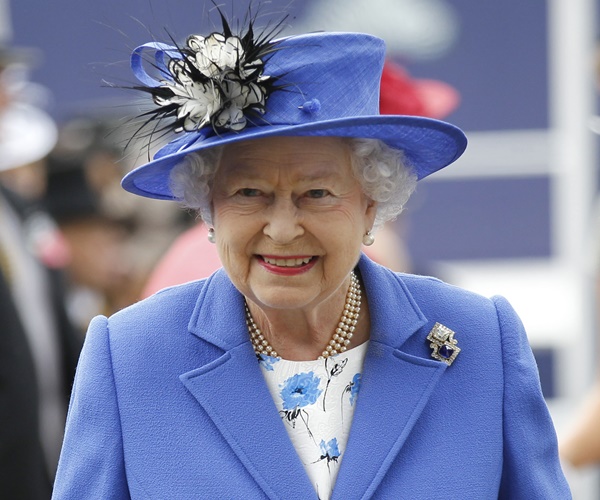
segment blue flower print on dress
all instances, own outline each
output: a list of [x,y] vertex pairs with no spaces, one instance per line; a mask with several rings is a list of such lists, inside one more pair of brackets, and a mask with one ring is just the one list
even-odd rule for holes
[[338,447],[337,438],[334,438],[326,442],[322,439],[320,443],[321,455],[321,460],[326,459],[328,463],[332,461],[337,461],[341,454]]
[[301,408],[315,403],[322,392],[319,388],[320,379],[312,371],[294,375],[286,380],[283,385],[280,395],[283,402],[283,410],[292,410],[296,408]]
[[258,360],[260,365],[265,369],[268,371],[272,371],[274,370],[273,365],[279,361],[280,361],[280,358],[278,358],[266,355],[261,353],[262,354],[257,355]]
[[320,448],[321,454],[319,458],[315,463],[320,462],[326,460],[327,467],[330,475],[331,475],[331,468],[330,466],[331,462],[335,462],[337,465],[338,460],[341,455],[336,437],[326,442],[323,440],[320,441]]
[[309,414],[303,407],[314,405],[323,391],[319,387],[321,380],[312,371],[296,374],[286,380],[282,385],[283,387],[280,393],[282,401],[282,409],[279,413],[284,421],[291,425],[292,428],[296,429],[296,421],[299,419],[303,422],[310,437],[314,442],[314,437],[309,426]]
[[350,406],[354,406],[360,390],[362,377],[361,378],[361,373],[356,373],[353,377],[351,381],[347,384],[342,393],[340,404],[341,406],[341,413],[342,421],[344,418],[344,400],[345,396],[349,394],[349,400]]
[[358,395],[360,389],[361,381],[361,375],[360,373],[356,373],[353,378],[350,384],[349,383],[350,397],[350,404],[353,406]]

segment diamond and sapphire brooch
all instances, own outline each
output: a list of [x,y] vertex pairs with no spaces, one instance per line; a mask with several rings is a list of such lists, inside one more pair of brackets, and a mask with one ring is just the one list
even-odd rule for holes
[[449,366],[453,363],[461,349],[457,346],[458,342],[454,337],[455,332],[442,324],[436,322],[434,326],[428,334],[427,339],[430,343],[430,347],[432,350],[431,356],[435,359],[445,362]]

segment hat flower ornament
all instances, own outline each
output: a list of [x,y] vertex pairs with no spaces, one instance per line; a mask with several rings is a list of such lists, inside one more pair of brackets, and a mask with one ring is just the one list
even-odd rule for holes
[[232,36],[226,38],[222,35],[215,33],[206,38],[196,35],[188,38],[187,45],[194,54],[182,60],[172,59],[169,64],[169,70],[174,77],[172,82],[167,82],[159,88],[172,92],[171,96],[161,97],[157,95],[154,101],[161,106],[177,106],[177,118],[183,121],[183,130],[188,131],[198,130],[212,123],[217,128],[240,130],[246,126],[245,110],[250,108],[262,114],[264,110],[266,89],[259,83],[268,81],[268,76],[262,76],[263,63],[261,59],[246,61],[246,53],[239,38]]
[[176,198],[170,190],[170,172],[189,153],[247,140],[278,136],[327,136],[377,139],[402,152],[419,180],[455,161],[466,149],[466,139],[461,129],[443,121],[417,116],[380,114],[379,105],[380,82],[385,60],[385,43],[377,37],[361,33],[312,33],[275,39],[281,30],[283,20],[256,35],[252,19],[239,34],[234,34],[222,14],[223,30],[206,36],[190,35],[183,46],[152,42],[133,49],[131,60],[132,71],[141,84],[133,88],[151,95],[155,107],[139,116],[144,120],[137,135],[153,141],[157,135],[176,133],[176,137],[157,152],[152,160],[127,174],[122,183],[126,190],[147,197],[172,200]]
[[[184,47],[175,47],[159,43],[151,43],[140,46],[132,53],[132,67],[134,74],[144,85],[133,88],[152,94],[154,103],[159,107],[141,116],[149,115],[145,125],[155,120],[173,119],[164,129],[176,132],[195,132],[209,126],[216,130],[241,130],[246,126],[248,117],[264,114],[266,99],[271,91],[274,79],[264,74],[264,60],[275,44],[263,36],[255,40],[252,22],[243,36],[234,36],[225,18],[221,15],[224,33],[213,33],[206,37],[199,35],[188,36]],[[152,65],[159,74],[158,79],[153,79],[144,68],[144,55],[149,50],[154,51],[155,59]]]

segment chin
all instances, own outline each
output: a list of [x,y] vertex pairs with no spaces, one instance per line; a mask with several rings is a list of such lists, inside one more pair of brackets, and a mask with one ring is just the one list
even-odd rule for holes
[[314,301],[315,297],[314,293],[301,292],[290,287],[269,287],[269,290],[253,290],[252,300],[256,302],[259,307],[283,310],[287,309],[291,310],[303,308],[310,304]]

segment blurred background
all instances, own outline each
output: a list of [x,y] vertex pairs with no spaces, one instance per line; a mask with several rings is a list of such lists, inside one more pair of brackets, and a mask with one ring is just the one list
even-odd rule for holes
[[[435,276],[486,295],[506,295],[524,321],[539,367],[543,388],[561,440],[579,416],[578,412],[597,377],[598,311],[597,283],[600,260],[600,207],[598,201],[598,94],[600,87],[599,14],[596,0],[505,0],[501,2],[475,2],[462,0],[274,0],[252,3],[259,20],[289,14],[285,34],[317,30],[370,32],[387,40],[389,58],[431,94],[425,114],[441,116],[465,130],[470,142],[466,153],[456,164],[421,183],[404,216],[391,229],[401,240],[404,270]],[[69,280],[67,304],[71,319],[81,329],[97,311],[113,311],[137,299],[153,266],[175,238],[194,223],[192,217],[160,201],[140,200],[119,190],[118,181],[124,172],[147,160],[147,152],[131,147],[123,154],[123,123],[140,112],[136,93],[114,87],[134,85],[127,58],[133,48],[149,41],[182,41],[189,33],[206,33],[220,24],[210,2],[194,0],[104,0],[98,3],[69,0],[0,0],[0,42],[7,46],[32,48],[31,58],[14,80],[56,125],[56,145],[45,163],[45,177],[20,167],[6,170],[3,182],[26,197],[41,199],[67,240],[71,258],[64,264]],[[564,464],[576,499],[600,499],[597,465],[578,468]],[[227,0],[219,3],[227,17],[243,19],[251,1]]]

